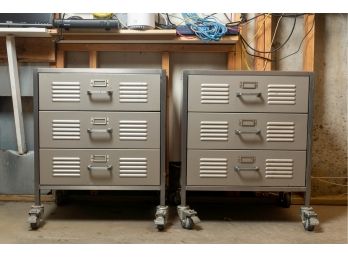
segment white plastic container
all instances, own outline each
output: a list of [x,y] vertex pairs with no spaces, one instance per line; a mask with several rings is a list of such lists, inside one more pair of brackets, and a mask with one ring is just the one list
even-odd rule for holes
[[154,29],[155,27],[155,14],[153,13],[128,13],[127,18],[127,27],[130,29],[139,30],[143,30]]

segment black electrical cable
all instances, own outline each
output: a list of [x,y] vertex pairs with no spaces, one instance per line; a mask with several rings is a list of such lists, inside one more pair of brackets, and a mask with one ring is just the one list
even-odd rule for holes
[[290,18],[299,17],[305,15],[305,13],[292,13],[294,14],[288,13],[281,13],[283,14],[277,13],[273,13],[270,15],[279,17],[282,16],[284,18]]
[[224,13],[224,15],[229,22],[229,23],[233,23],[231,19],[230,19],[226,13]]
[[176,27],[176,25],[171,21],[168,13],[166,13],[166,15],[168,22],[172,25]]
[[217,14],[218,13],[212,13],[212,14],[205,16],[204,19],[208,18]]
[[285,45],[290,39],[293,33],[296,26],[297,17],[294,17],[294,22],[290,33],[285,41],[278,47],[270,51],[261,51],[254,48],[249,45],[247,41],[246,41],[242,35],[240,35],[241,41],[245,43],[247,47],[254,51],[260,53],[273,53],[279,50],[283,47],[285,46]]
[[315,24],[314,20],[310,29],[305,35],[301,41],[299,46],[297,50],[294,52],[283,57],[279,58],[278,62],[279,61],[280,61],[289,57],[293,55],[298,53],[300,50],[304,41],[313,29],[314,27],[314,22]]
[[302,39],[297,50],[293,52],[292,53],[280,58],[277,60],[270,59],[265,57],[253,54],[248,51],[243,41],[240,42],[242,42],[242,46],[244,46],[244,48],[247,54],[253,57],[260,58],[271,62],[280,61],[285,59],[293,55],[297,54],[300,50],[304,41],[308,36],[310,34],[314,27],[315,22],[313,22],[311,27]]
[[[59,36],[58,37],[55,41],[55,43],[57,43],[62,40],[64,39],[63,33],[63,29],[62,26],[59,26],[58,28],[59,32]],[[65,15],[65,13],[63,13],[62,20],[62,24],[64,23]]]
[[[266,15],[266,13],[262,13],[262,14],[257,15],[249,19],[245,19],[244,17],[246,16],[243,14],[241,14],[242,19],[240,20],[242,21],[231,22],[224,24],[229,27],[233,27],[241,25],[249,22],[261,16]],[[286,14],[288,13],[283,14],[271,13],[271,16],[275,16],[278,17],[282,16],[286,18],[292,18],[299,17],[305,15],[305,13],[293,14]]]
[[244,48],[247,54],[253,57],[260,58],[264,60],[266,60],[270,62],[273,62],[276,61],[269,58],[262,56],[253,54],[249,52],[245,45],[243,41],[241,41],[242,45]]
[[244,20],[243,18],[241,21],[235,22],[227,23],[224,25],[231,27],[238,26],[242,24],[247,23],[261,16],[266,15],[263,13],[258,15],[257,15],[249,19]]

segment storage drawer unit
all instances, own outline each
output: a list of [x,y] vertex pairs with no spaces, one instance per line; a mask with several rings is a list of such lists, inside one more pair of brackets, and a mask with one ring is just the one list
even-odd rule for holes
[[181,179],[181,206],[178,206],[178,213],[184,228],[191,228],[195,222],[199,220],[195,212],[186,205],[186,190],[223,191],[272,191],[279,192],[280,200],[284,202],[289,200],[289,195],[291,191],[305,192],[305,207],[301,208],[304,225],[307,230],[313,229],[314,212],[309,206],[310,195],[311,145],[313,87],[313,74],[305,72],[248,72],[189,70],[184,72],[184,82],[182,116],[182,137],[181,152],[182,156]]
[[166,221],[167,209],[165,205],[165,147],[166,79],[164,71],[160,70],[128,69],[38,69],[34,75],[35,99],[35,204],[30,212],[29,222],[33,228],[37,228],[39,223],[42,212],[40,197],[40,189],[68,190],[156,190],[160,191],[160,203],[157,207],[155,223],[158,229],[163,229]]

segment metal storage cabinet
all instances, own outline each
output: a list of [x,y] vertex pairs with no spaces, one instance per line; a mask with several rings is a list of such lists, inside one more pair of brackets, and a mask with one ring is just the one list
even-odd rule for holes
[[129,69],[38,69],[34,75],[35,132],[35,203],[29,211],[29,222],[34,230],[38,228],[43,215],[43,206],[40,199],[40,189],[67,190],[160,190],[160,202],[155,215],[155,223],[158,229],[162,230],[165,226],[168,208],[165,204],[165,145],[166,79],[165,72],[161,70]]
[[313,230],[318,223],[317,215],[310,206],[311,139],[312,122],[313,80],[313,74],[306,72],[273,72],[186,70],[184,74],[183,106],[182,110],[181,179],[181,204],[178,208],[178,213],[183,227],[190,229],[200,221],[196,212],[186,205],[186,191],[270,191],[279,192],[279,201],[284,208],[290,206],[291,192],[305,192],[305,206],[301,208],[301,216],[303,224],[306,230]]

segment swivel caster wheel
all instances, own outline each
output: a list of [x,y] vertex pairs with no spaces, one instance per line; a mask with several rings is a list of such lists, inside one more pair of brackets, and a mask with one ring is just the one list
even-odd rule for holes
[[291,205],[291,193],[289,192],[280,192],[278,196],[278,203],[281,207],[285,208],[289,208]]
[[304,227],[306,231],[313,231],[315,227],[315,225],[312,225],[310,221],[310,219],[306,219],[305,224],[304,222]]
[[39,228],[41,220],[43,215],[44,209],[42,205],[37,205],[39,206],[32,206],[32,207],[29,211],[28,223],[29,223],[32,230],[36,230]]
[[156,211],[155,218],[154,222],[158,231],[164,231],[166,223],[167,223],[168,210],[168,206],[160,205],[161,206],[157,206]]
[[301,219],[305,230],[308,231],[313,231],[315,227],[315,226],[319,225],[318,215],[315,213],[312,207],[301,207],[300,212],[301,210]]
[[163,225],[157,225],[157,230],[160,231],[164,231],[165,226]]
[[184,221],[180,222],[182,223],[182,226],[183,228],[191,230],[193,227],[194,223],[192,219],[193,218],[187,217],[186,217]]
[[39,218],[35,215],[31,215],[29,218],[30,226],[32,230],[36,230],[38,229],[40,224],[39,223]]

